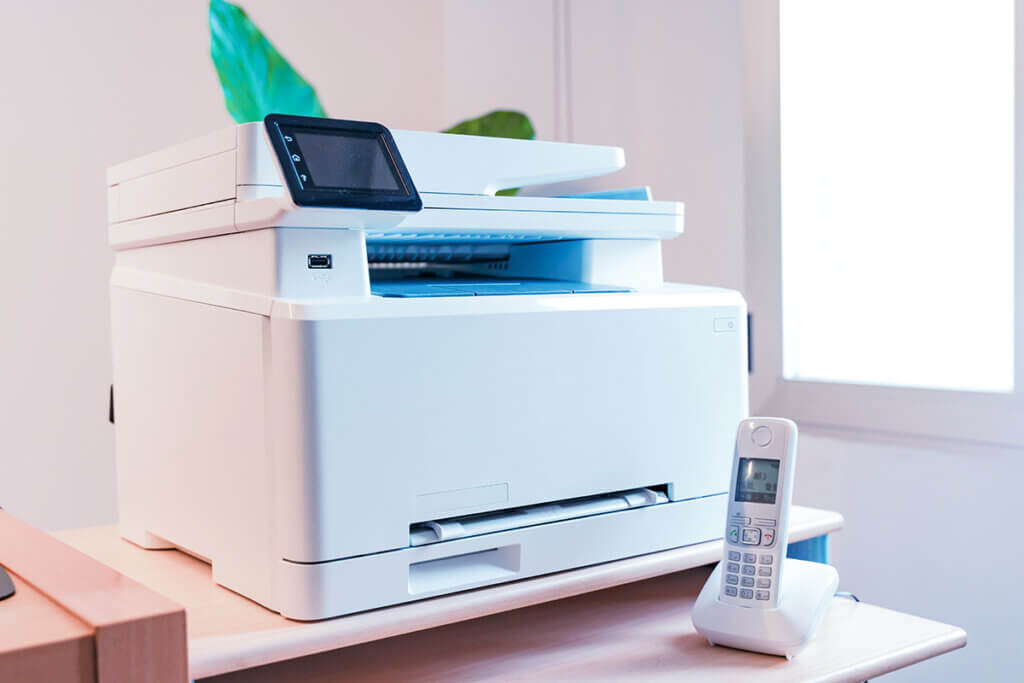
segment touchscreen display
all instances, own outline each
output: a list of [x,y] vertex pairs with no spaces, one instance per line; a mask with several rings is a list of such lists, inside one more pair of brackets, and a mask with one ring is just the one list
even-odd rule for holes
[[320,188],[329,188],[407,193],[397,174],[385,144],[379,135],[363,135],[356,133],[318,133],[296,130],[294,134],[298,149],[308,171],[310,184]]
[[[371,122],[271,114],[264,119],[268,140],[277,157],[278,165],[294,206],[382,211],[419,212],[424,206],[394,138],[385,126]],[[394,217],[364,216],[356,224],[394,222]]]
[[780,461],[776,459],[752,458],[739,458],[735,502],[749,502],[769,504],[775,504],[780,468]]

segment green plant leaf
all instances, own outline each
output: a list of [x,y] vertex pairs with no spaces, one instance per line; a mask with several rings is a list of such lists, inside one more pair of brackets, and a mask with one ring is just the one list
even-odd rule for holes
[[[496,110],[479,117],[463,121],[443,132],[457,134],[524,139],[534,139],[535,131],[529,117],[520,112],[509,110]],[[518,188],[509,188],[496,192],[500,196],[512,196],[518,193]]]
[[211,0],[209,7],[209,20],[211,35],[211,54],[223,91],[227,110],[238,123],[261,121],[267,114],[275,113],[322,117],[326,115],[313,87],[299,75],[249,19],[244,10],[224,0]]
[[536,133],[529,118],[521,112],[509,110],[496,110],[479,117],[463,121],[443,132],[447,133],[523,139],[533,139]]

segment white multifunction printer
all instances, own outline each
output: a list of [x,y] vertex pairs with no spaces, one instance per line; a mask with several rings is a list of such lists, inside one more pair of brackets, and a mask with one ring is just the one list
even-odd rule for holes
[[642,198],[495,196],[496,191],[610,173],[625,165],[620,148],[401,131],[370,123],[273,115],[121,164],[108,170],[109,240],[117,254],[111,278],[115,418],[121,535],[144,548],[178,548],[211,563],[214,581],[292,619],[314,620],[708,541],[722,536],[736,425],[747,413],[746,303],[734,290],[663,283],[661,241],[682,233],[683,204]]

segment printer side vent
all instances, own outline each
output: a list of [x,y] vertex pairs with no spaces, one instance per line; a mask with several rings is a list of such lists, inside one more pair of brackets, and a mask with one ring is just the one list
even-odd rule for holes
[[668,502],[667,484],[655,486],[538,504],[492,512],[418,523],[410,525],[410,546],[426,545],[466,537],[492,533],[649,506]]

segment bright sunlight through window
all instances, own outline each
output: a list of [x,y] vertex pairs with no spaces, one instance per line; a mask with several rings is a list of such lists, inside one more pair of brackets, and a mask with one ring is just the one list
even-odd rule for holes
[[1012,0],[782,0],[780,13],[781,161],[784,375],[788,379],[994,392],[1013,392],[1014,317],[1013,306],[1014,21]]

